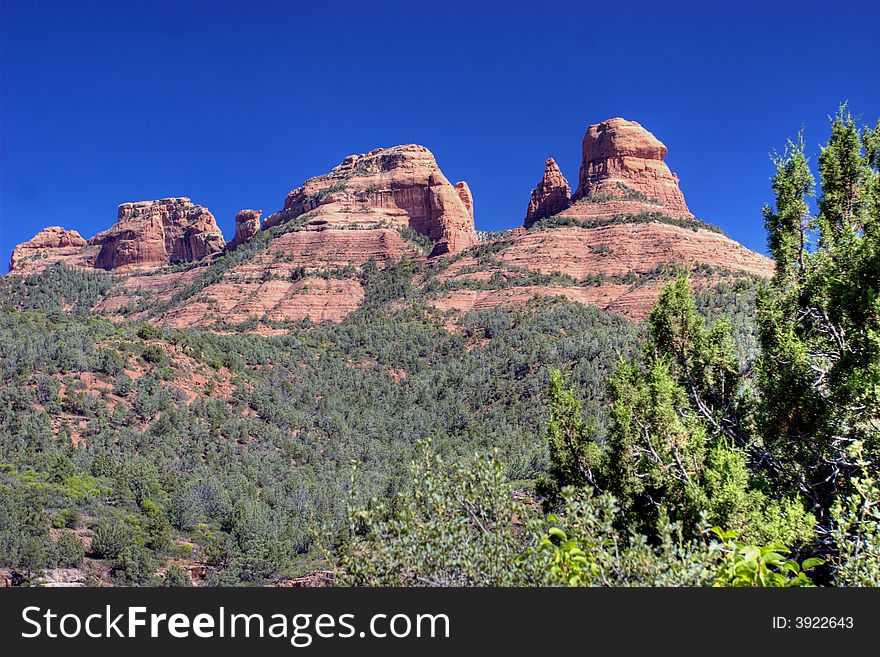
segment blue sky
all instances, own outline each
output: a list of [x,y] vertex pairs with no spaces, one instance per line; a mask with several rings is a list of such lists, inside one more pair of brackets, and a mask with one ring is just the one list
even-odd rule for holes
[[346,155],[405,142],[429,146],[450,181],[467,180],[474,194],[477,227],[488,230],[519,226],[546,156],[554,156],[572,185],[576,184],[582,137],[586,126],[617,115],[640,122],[669,146],[668,165],[679,174],[690,210],[753,249],[766,250],[760,208],[769,199],[769,153],[804,125],[808,144],[814,148],[826,137],[827,119],[842,99],[872,124],[880,114],[880,3],[866,1],[806,2],[678,2],[671,0],[600,2],[321,2],[156,0],[131,2],[0,0],[0,266],[5,272],[12,247],[48,225],[63,225],[89,237],[114,223],[119,202],[185,195],[212,210],[229,239],[237,209],[256,206],[267,214],[280,208],[288,191],[339,163]]

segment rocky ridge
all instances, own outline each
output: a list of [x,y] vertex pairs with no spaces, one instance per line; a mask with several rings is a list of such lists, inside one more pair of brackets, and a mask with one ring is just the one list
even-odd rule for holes
[[272,324],[303,320],[338,321],[360,306],[365,297],[361,269],[371,261],[380,269],[407,257],[420,263],[424,271],[414,282],[421,299],[444,311],[522,304],[535,296],[559,295],[637,319],[645,318],[671,267],[690,269],[696,286],[744,276],[771,276],[773,263],[693,219],[675,176],[665,163],[667,147],[638,123],[617,118],[587,127],[582,144],[582,160],[575,194],[553,158],[546,159],[542,179],[531,193],[523,227],[478,243],[474,225],[474,199],[466,182],[451,184],[441,172],[432,153],[420,145],[403,145],[350,156],[326,174],[312,178],[286,195],[282,209],[261,221],[260,210],[242,210],[236,216],[236,235],[227,246],[210,212],[184,197],[122,204],[115,226],[89,240],[59,227],[48,228],[13,251],[11,273],[32,273],[52,264],[105,269],[124,275],[94,310],[112,318],[145,320],[176,327],[222,327],[246,323],[262,333],[278,331]]
[[443,282],[431,303],[442,310],[466,311],[505,305],[520,305],[536,296],[560,296],[639,320],[646,318],[672,268],[690,270],[694,286],[707,286],[744,276],[766,278],[773,274],[773,261],[748,249],[694,218],[687,206],[676,176],[665,163],[667,147],[637,122],[616,118],[588,126],[582,142],[582,158],[577,191],[570,196],[568,182],[552,157],[546,160],[543,178],[531,193],[524,226],[485,246],[492,255],[464,258],[438,276]]
[[236,214],[235,221],[235,233],[234,238],[228,245],[229,249],[233,249],[248,242],[259,232],[261,223],[260,220],[262,214],[262,210],[243,209]]
[[59,226],[52,226],[42,230],[30,240],[16,246],[11,255],[10,272],[25,274],[37,272],[49,266],[59,264],[75,267],[92,267],[98,248],[89,248],[85,239],[75,230],[67,230]]
[[432,255],[455,253],[474,245],[477,241],[473,213],[473,199],[465,182],[452,186],[441,172],[432,153],[423,146],[411,144],[384,149],[380,148],[361,155],[350,155],[327,174],[312,178],[288,194],[283,209],[264,220],[264,228],[299,220],[305,229],[321,230],[327,228],[377,229],[382,228],[410,229],[436,242]]
[[123,203],[118,208],[116,225],[86,241],[75,231],[68,231],[60,227],[46,228],[29,241],[18,246],[13,252],[10,264],[10,273],[21,274],[34,273],[57,263],[69,266],[128,272],[153,270],[170,264],[199,261],[221,252],[225,246],[225,240],[212,214],[204,207],[193,204],[189,198],[179,197],[158,200]]
[[569,207],[571,202],[571,196],[569,184],[553,158],[546,159],[545,168],[542,180],[531,193],[526,216],[524,222],[524,227],[529,228],[538,220],[549,217],[563,211]]
[[189,198],[180,197],[121,204],[118,209],[117,224],[88,241],[90,245],[101,245],[93,266],[100,269],[129,271],[156,268],[170,264],[198,261],[222,251],[225,246],[225,240],[212,214],[204,207],[193,204]]

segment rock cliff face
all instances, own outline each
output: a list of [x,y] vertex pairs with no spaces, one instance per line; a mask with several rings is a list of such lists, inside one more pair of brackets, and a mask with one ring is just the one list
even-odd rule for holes
[[582,142],[582,157],[577,190],[572,197],[572,204],[560,215],[582,219],[590,219],[650,213],[657,213],[676,218],[692,218],[679,186],[678,177],[670,171],[664,160],[668,152],[666,146],[638,123],[620,118],[615,118],[588,127]]
[[10,263],[10,273],[23,274],[34,273],[53,265],[59,263],[69,266],[82,267],[91,267],[97,252],[96,248],[89,249],[86,240],[75,230],[69,230],[56,226],[43,229],[32,239],[17,246],[13,251]]
[[471,191],[468,185],[465,181],[456,182],[455,188],[461,200],[470,214],[472,223],[474,220],[474,203]]
[[746,248],[722,234],[708,230],[688,228],[657,222],[644,223],[625,223],[589,228],[569,226],[543,231],[530,231],[515,237],[510,246],[499,253],[498,258],[515,267],[522,267],[546,274],[558,272],[580,279],[602,274],[608,277],[624,276],[631,272],[640,276],[654,272],[664,267],[704,265],[720,270],[765,277],[773,276],[773,261]]
[[[582,163],[575,195],[553,158],[546,160],[543,177],[531,194],[524,225],[478,245],[474,224],[474,200],[467,183],[449,184],[426,147],[406,145],[349,156],[329,173],[311,179],[287,195],[283,209],[262,221],[260,210],[242,210],[237,214],[235,238],[226,246],[212,214],[185,197],[121,204],[116,225],[89,240],[58,227],[47,228],[12,252],[11,273],[31,273],[54,263],[111,270],[122,275],[93,311],[115,319],[146,320],[174,327],[218,328],[246,323],[261,333],[286,332],[299,320],[339,321],[358,308],[366,297],[364,264],[373,263],[380,269],[408,257],[424,266],[412,282],[418,300],[445,310],[467,310],[522,304],[536,296],[560,295],[638,320],[646,318],[672,267],[689,268],[694,286],[706,286],[747,276],[770,277],[774,263],[693,219],[675,176],[663,161],[668,149],[638,123],[615,118],[589,127],[582,143]],[[251,241],[260,230],[270,230],[271,237],[243,253],[217,263],[213,257]],[[177,261],[199,263],[185,270],[154,271]],[[419,233],[435,242],[431,254],[426,254]],[[539,222],[554,215],[559,222]]]
[[615,118],[588,127],[582,143],[582,160],[577,191],[573,200],[604,195],[614,197],[621,196],[620,185],[656,201],[667,210],[682,213],[689,213],[676,175],[670,171],[664,160],[668,151],[665,145],[638,123],[620,118]]
[[678,177],[670,171],[664,160],[668,152],[666,146],[638,123],[620,118],[614,118],[588,127],[582,142],[582,157],[577,191],[569,197],[568,183],[552,158],[546,160],[544,178],[532,192],[524,224],[529,229],[536,221],[553,215],[586,221],[649,214],[660,214],[676,219],[693,219],[679,187]]
[[[546,161],[543,179],[532,192],[523,227],[494,242],[491,258],[463,258],[439,275],[449,291],[433,295],[432,303],[443,310],[485,309],[499,305],[520,305],[537,295],[559,295],[639,320],[645,319],[674,266],[690,270],[693,285],[704,286],[744,276],[771,277],[774,263],[695,220],[689,211],[676,176],[664,162],[668,148],[638,123],[615,118],[588,127],[582,143],[582,158],[577,191],[570,199],[568,183],[552,158]],[[552,216],[575,221],[535,226],[539,220]],[[535,285],[538,276],[548,278],[545,284]]]
[[245,209],[238,212],[235,218],[236,225],[234,238],[228,245],[229,249],[234,249],[240,245],[248,242],[260,229],[260,219],[262,212],[261,210],[255,210]]
[[123,204],[118,207],[117,223],[109,229],[85,241],[78,232],[56,227],[44,229],[29,241],[17,246],[12,255],[9,273],[24,274],[40,270],[57,263],[75,267],[92,268],[125,272],[155,269],[173,263],[197,261],[220,252],[225,248],[225,240],[212,214],[205,208],[192,204],[189,198],[183,197]]
[[154,269],[168,264],[197,261],[222,251],[225,246],[225,240],[213,216],[206,208],[192,204],[189,198],[181,197],[119,205],[117,222],[113,227],[89,240],[89,245],[101,245],[94,264],[96,268],[108,270],[125,270]]
[[467,184],[451,185],[441,172],[432,153],[421,145],[406,145],[385,149],[377,149],[366,154],[349,156],[329,173],[309,180],[288,194],[283,209],[264,220],[264,229],[297,220],[305,230],[319,230],[330,227],[372,229],[384,227],[409,228],[428,237],[435,242],[434,255],[458,252],[475,244],[477,240],[473,217],[473,202]]
[[564,176],[553,158],[548,158],[545,163],[545,169],[542,180],[532,191],[524,224],[527,229],[537,221],[558,213],[568,208],[570,204],[570,188],[568,182]]
[[[634,320],[646,319],[674,267],[691,271],[691,283],[699,288],[745,276],[770,277],[773,272],[773,261],[746,248],[720,233],[698,228],[688,228],[659,222],[611,224],[594,228],[566,226],[542,230],[518,231],[498,242],[490,259],[464,257],[438,276],[452,290],[434,295],[430,302],[443,310],[456,309],[464,312],[504,305],[521,305],[535,296],[559,296],[614,312]],[[535,274],[550,277],[546,283],[535,285]],[[498,282],[498,289],[485,289],[494,281]],[[480,282],[478,286],[469,285],[469,281]]]

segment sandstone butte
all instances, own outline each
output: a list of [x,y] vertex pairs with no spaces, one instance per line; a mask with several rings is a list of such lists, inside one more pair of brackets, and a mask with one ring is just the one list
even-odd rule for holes
[[[14,250],[9,273],[32,273],[57,262],[70,266],[104,268],[122,276],[94,311],[115,318],[145,319],[172,327],[211,326],[257,320],[256,332],[280,331],[264,324],[268,321],[338,321],[357,308],[365,295],[355,271],[370,260],[382,267],[405,256],[423,261],[433,288],[423,298],[442,310],[467,311],[506,304],[519,305],[538,295],[561,296],[637,319],[644,319],[666,279],[657,273],[667,266],[697,267],[694,284],[708,285],[742,275],[765,277],[772,275],[773,262],[693,220],[675,175],[664,162],[667,147],[638,123],[617,118],[588,127],[582,143],[582,160],[575,194],[552,157],[546,160],[542,179],[531,193],[523,227],[487,240],[494,242],[491,256],[480,255],[474,221],[474,200],[466,183],[451,184],[442,174],[431,152],[419,145],[403,145],[348,157],[328,173],[308,180],[286,196],[282,209],[261,221],[261,210],[242,210],[236,216],[235,238],[226,246],[211,213],[183,198],[121,205],[117,225],[89,240],[58,227],[48,228]],[[241,263],[229,267],[195,294],[171,304],[180,290],[196,283],[219,252],[238,248],[269,228],[272,236]],[[535,286],[527,274],[565,274],[567,281]],[[418,233],[429,238],[434,246],[428,257],[413,239]],[[184,271],[162,271],[166,264],[194,261],[197,265]],[[505,284],[493,289],[489,282],[500,278]],[[133,308],[132,298],[146,302]]]
[[264,229],[306,217],[305,229],[319,229],[338,227],[365,229],[408,228],[428,237],[435,243],[432,256],[455,253],[477,244],[472,197],[466,182],[451,185],[441,172],[432,153],[423,146],[411,144],[385,149],[377,149],[365,154],[349,156],[327,174],[313,178],[288,194],[283,209],[267,218],[264,223]]
[[189,198],[180,197],[121,204],[118,208],[117,221],[114,226],[86,241],[75,231],[67,231],[59,227],[46,228],[29,241],[17,246],[13,252],[10,264],[10,273],[33,273],[56,263],[72,266],[127,272],[151,270],[174,263],[198,261],[223,251],[225,240],[212,214],[205,208],[192,204]]
[[[211,326],[219,322],[235,324],[254,319],[271,322],[297,321],[307,317],[315,321],[340,320],[359,306],[365,295],[357,276],[341,275],[340,270],[360,267],[372,260],[380,266],[406,257],[426,258],[412,238],[419,233],[433,241],[432,258],[456,253],[477,244],[473,213],[473,198],[466,183],[449,184],[432,155],[424,146],[405,145],[349,156],[327,174],[311,178],[286,196],[282,209],[266,218],[258,230],[274,230],[267,246],[241,264],[225,270],[221,279],[200,290],[197,299],[188,299],[155,317],[160,323],[174,327]],[[115,314],[129,303],[131,294],[149,296],[159,303],[169,300],[180,286],[198,273],[129,278],[99,304],[98,311]],[[261,213],[245,209],[236,216],[236,235],[228,247],[234,249],[254,238]],[[147,318],[148,314],[136,313],[135,318]]]
[[[496,240],[497,251],[491,266],[481,266],[477,259],[464,257],[440,275],[457,289],[433,301],[437,308],[464,312],[506,304],[519,305],[537,295],[558,295],[638,320],[646,318],[666,280],[663,268],[704,266],[702,271],[692,275],[692,283],[701,287],[742,275],[768,277],[773,273],[773,260],[748,249],[720,233],[701,227],[688,209],[676,175],[664,164],[668,148],[640,124],[617,117],[588,127],[584,137],[577,191],[569,197],[569,185],[553,158],[547,159],[542,179],[531,193],[523,228]],[[516,283],[518,271],[566,275],[574,283],[539,286]],[[466,281],[489,281],[493,275],[507,281],[503,289],[495,290],[466,288]],[[604,275],[609,280],[594,282],[596,275]],[[543,227],[539,223],[543,218],[551,222]]]

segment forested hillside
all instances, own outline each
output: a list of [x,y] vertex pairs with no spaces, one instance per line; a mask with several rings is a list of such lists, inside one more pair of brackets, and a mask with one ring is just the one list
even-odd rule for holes
[[[619,359],[636,354],[644,327],[608,313],[559,299],[539,299],[518,310],[502,308],[469,313],[450,331],[448,317],[426,305],[397,308],[418,268],[407,261],[364,279],[371,303],[337,325],[302,324],[292,335],[280,337],[159,329],[147,324],[116,324],[81,313],[109,283],[109,275],[57,267],[19,281],[6,278],[2,291],[2,448],[6,518],[2,526],[5,562],[33,571],[56,563],[52,541],[72,531],[88,542],[89,563],[100,578],[146,583],[163,563],[206,564],[207,582],[259,582],[307,572],[315,564],[314,533],[332,545],[344,538],[352,461],[362,463],[355,497],[391,497],[408,486],[407,468],[417,441],[430,436],[437,451],[454,460],[498,448],[513,480],[532,481],[548,466],[541,433],[549,371],[560,366],[581,389],[585,410],[601,419],[607,402],[606,381]],[[706,309],[734,309],[744,360],[754,353],[754,327],[748,323],[755,287],[745,282],[704,296]],[[113,546],[92,545],[95,531],[111,527],[120,535]]]
[[[322,582],[362,585],[876,585],[880,580],[877,462],[880,377],[878,228],[880,224],[880,127],[860,129],[843,107],[832,124],[831,137],[818,158],[819,184],[814,182],[803,143],[794,141],[776,161],[775,202],[763,211],[776,270],[772,281],[696,265],[657,268],[620,284],[655,286],[657,299],[643,323],[554,295],[559,282],[580,289],[594,284],[588,277],[518,267],[502,235],[436,263],[409,257],[378,263],[372,258],[339,274],[356,282],[364,297],[339,323],[285,320],[175,328],[124,316],[112,320],[92,312],[120,284],[116,274],[58,264],[0,281],[0,562],[8,583],[66,582],[115,585],[266,584],[301,583],[318,570]],[[179,294],[197,298],[203,287],[286,231],[278,228],[212,261]],[[468,308],[438,304],[436,293],[478,289],[500,295],[517,275],[529,283],[529,298]],[[144,316],[159,316],[146,299]],[[808,200],[818,194],[815,217]]]

